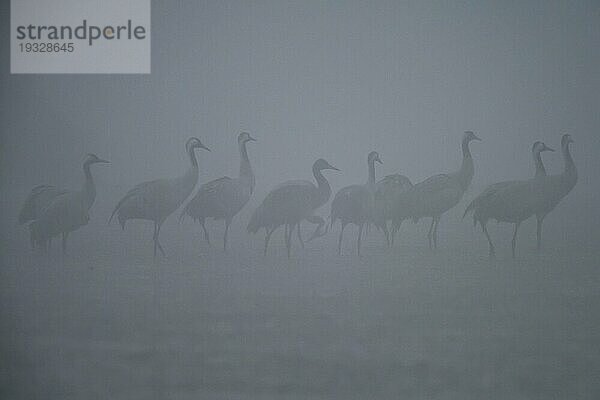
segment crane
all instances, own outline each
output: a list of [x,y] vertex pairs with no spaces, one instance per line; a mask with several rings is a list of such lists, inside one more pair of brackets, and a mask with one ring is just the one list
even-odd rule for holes
[[487,223],[490,218],[500,222],[514,223],[514,229],[512,241],[512,257],[515,257],[517,233],[521,223],[530,217],[535,213],[535,207],[540,198],[540,189],[547,174],[541,158],[541,153],[547,151],[555,151],[537,140],[532,147],[531,152],[535,168],[535,172],[533,178],[523,181],[505,181],[496,183],[489,186],[468,205],[462,218],[472,211],[474,225],[479,223],[488,241],[490,258],[495,256],[495,249],[487,229]]
[[432,221],[428,233],[429,248],[431,248],[433,238],[433,247],[437,248],[437,232],[440,219],[443,214],[458,204],[470,184],[474,174],[474,166],[472,157],[469,146],[470,142],[475,140],[478,141],[482,140],[471,131],[466,131],[463,136],[461,143],[463,157],[462,164],[459,170],[452,173],[435,175],[413,186],[409,195],[409,214],[416,223],[421,217],[431,217]]
[[201,185],[198,192],[186,206],[183,211],[182,216],[188,215],[200,223],[203,229],[206,241],[210,244],[209,235],[205,225],[206,218],[221,219],[225,219],[224,248],[226,252],[229,227],[234,217],[246,204],[249,200],[253,192],[255,184],[255,178],[250,163],[246,146],[247,142],[256,141],[248,132],[243,132],[238,135],[238,145],[240,156],[240,161],[239,174],[238,178],[231,178],[226,176]]
[[[47,205],[35,211],[35,216],[30,225],[31,242],[43,249],[47,249],[52,238],[60,234],[62,238],[62,254],[66,255],[68,235],[72,232],[87,224],[89,220],[89,211],[94,203],[96,195],[96,189],[90,169],[91,165],[99,163],[109,163],[109,161],[100,158],[90,152],[83,163],[84,183],[80,191],[65,191],[55,192],[53,197],[49,200]],[[29,204],[41,205],[43,197],[49,197],[53,190],[48,187],[43,188],[33,189],[34,195]]]
[[304,180],[294,180],[285,182],[275,187],[265,198],[253,214],[247,227],[248,233],[256,233],[259,229],[264,228],[266,232],[264,250],[266,256],[269,241],[272,234],[280,225],[285,225],[285,242],[289,259],[291,248],[291,238],[293,230],[304,220],[317,224],[321,222],[313,213],[328,201],[331,195],[331,188],[327,180],[322,174],[323,170],[340,170],[330,165],[325,159],[318,159],[313,163],[312,172],[317,184]]
[[375,162],[382,164],[379,154],[374,150],[368,154],[367,160],[368,176],[366,184],[360,185],[352,185],[344,187],[337,192],[331,204],[330,223],[332,227],[336,220],[340,218],[341,226],[338,242],[338,255],[341,255],[341,248],[344,230],[349,223],[353,223],[358,226],[357,251],[359,257],[363,230],[365,224],[373,221],[374,205],[374,196],[376,187],[375,172]]
[[561,138],[561,147],[564,163],[564,171],[560,174],[547,176],[542,179],[541,196],[540,201],[537,205],[535,211],[537,222],[537,251],[541,251],[542,226],[544,219],[557,205],[574,187],[577,182],[578,176],[577,169],[575,165],[571,154],[569,145],[574,142],[570,134],[564,134]]
[[[414,186],[408,177],[400,174],[393,174],[386,176],[376,183],[375,199],[374,222],[375,226],[382,230],[384,233],[388,247],[393,245],[395,236],[403,220],[410,216],[406,213],[408,209],[407,200],[407,195]],[[392,220],[392,228],[391,237],[388,227],[388,221]]]
[[194,189],[198,179],[198,164],[195,152],[198,148],[210,151],[198,138],[192,137],[185,143],[185,149],[190,161],[190,167],[184,175],[176,178],[155,180],[141,183],[133,188],[118,202],[109,219],[109,224],[116,215],[123,230],[128,219],[140,219],[153,221],[154,225],[153,241],[154,245],[154,258],[157,254],[157,248],[165,257],[165,253],[159,241],[159,235],[161,227],[167,217],[177,210]]

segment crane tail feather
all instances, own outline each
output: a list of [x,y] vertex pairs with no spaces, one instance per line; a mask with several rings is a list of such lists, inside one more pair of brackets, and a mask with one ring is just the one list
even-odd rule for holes
[[[115,207],[108,221],[109,225],[116,214],[117,214],[125,202],[137,194],[133,191],[124,196],[118,203]],[[121,217],[119,219],[124,230],[124,222],[121,221]]]

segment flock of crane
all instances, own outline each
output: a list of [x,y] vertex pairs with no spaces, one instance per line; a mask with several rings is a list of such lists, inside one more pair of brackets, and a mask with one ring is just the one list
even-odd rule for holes
[[[370,152],[367,158],[368,178],[366,183],[347,186],[337,192],[331,204],[329,223],[315,212],[328,202],[332,193],[330,184],[323,174],[325,170],[340,171],[322,158],[313,162],[312,171],[316,183],[304,180],[291,180],[280,184],[270,191],[252,215],[247,228],[250,234],[265,228],[264,252],[266,256],[271,235],[281,226],[285,227],[285,242],[288,258],[291,254],[293,231],[304,248],[300,225],[304,221],[317,225],[309,241],[326,234],[338,219],[341,224],[336,252],[341,253],[343,234],[346,226],[351,223],[358,226],[357,251],[359,256],[364,228],[373,225],[383,232],[388,246],[393,245],[395,236],[404,220],[411,219],[415,222],[422,218],[432,218],[428,234],[429,247],[437,247],[439,223],[442,215],[459,203],[470,184],[474,174],[474,165],[470,149],[470,142],[481,140],[472,132],[466,131],[462,139],[462,165],[458,171],[436,175],[416,184],[401,174],[388,175],[377,182],[374,165],[382,162],[377,152]],[[541,142],[535,142],[531,150],[536,171],[532,179],[518,181],[505,181],[490,185],[467,206],[463,217],[472,212],[474,225],[480,224],[489,244],[489,253],[492,258],[495,254],[495,248],[487,229],[488,220],[513,223],[512,254],[514,259],[518,228],[522,222],[535,215],[537,220],[537,250],[541,247],[542,226],[544,219],[573,188],[577,180],[577,171],[570,152],[571,135],[564,134],[560,143],[565,167],[561,174],[547,175],[540,153],[553,150]],[[89,211],[96,197],[96,189],[90,169],[91,165],[109,162],[89,153],[83,165],[85,180],[80,191],[67,191],[43,184],[32,189],[19,214],[19,223],[29,223],[31,246],[47,250],[53,237],[62,236],[62,252],[66,252],[68,235],[89,222]],[[199,175],[196,148],[210,151],[198,138],[192,137],[184,144],[191,166],[182,177],[144,182],[132,188],[117,204],[109,219],[109,223],[116,216],[123,229],[129,219],[142,219],[154,222],[154,257],[159,250],[164,256],[165,252],[159,240],[161,226],[168,217],[180,208],[196,187]],[[248,202],[254,191],[255,181],[246,146],[255,139],[243,131],[238,137],[240,160],[239,176],[235,178],[223,177],[201,185],[196,193],[183,209],[180,219],[189,216],[202,226],[206,241],[210,243],[209,234],[205,224],[207,219],[224,220],[225,226],[223,245],[226,251],[229,228],[233,219]]]

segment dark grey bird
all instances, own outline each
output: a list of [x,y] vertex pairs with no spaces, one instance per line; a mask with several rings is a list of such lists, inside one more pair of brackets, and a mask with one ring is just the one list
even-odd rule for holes
[[424,181],[417,184],[410,190],[409,213],[415,222],[424,217],[431,217],[432,221],[428,233],[429,248],[433,247],[437,248],[437,232],[440,219],[443,214],[457,205],[470,184],[474,174],[474,165],[469,146],[470,142],[476,140],[482,140],[470,131],[466,131],[462,139],[461,143],[463,158],[461,168],[457,171],[452,173],[436,175],[429,178]]
[[240,156],[240,161],[239,174],[238,178],[231,178],[226,176],[201,185],[198,192],[186,206],[181,216],[188,215],[200,223],[203,229],[206,241],[210,244],[209,234],[205,224],[207,218],[212,218],[216,220],[225,219],[224,244],[224,250],[227,250],[227,242],[229,227],[234,217],[248,202],[254,190],[255,184],[255,177],[252,170],[247,151],[246,144],[252,141],[257,141],[246,132],[241,132],[238,137],[238,144]]
[[96,187],[90,169],[91,165],[99,163],[109,163],[108,161],[100,158],[93,154],[88,154],[83,164],[84,178],[84,183],[81,189],[77,191],[56,191],[52,188],[46,187],[38,187],[34,189],[22,212],[23,219],[34,218],[30,224],[31,242],[43,249],[47,249],[52,238],[58,235],[62,235],[62,252],[66,255],[68,235],[72,232],[87,224],[89,220],[89,211],[94,203],[96,196]]
[[[65,193],[66,191],[51,185],[38,185],[32,189],[23,204],[18,217],[19,224],[23,225],[37,219],[42,215],[42,211],[58,196]],[[34,249],[36,244],[30,231],[30,243],[32,248]]]
[[[409,200],[408,194],[413,186],[412,182],[406,176],[398,174],[386,175],[385,177],[377,182],[375,194],[375,202],[374,225],[383,231],[388,247],[394,244],[395,236],[404,220],[410,217],[408,200]],[[390,220],[392,229],[391,235],[388,226]]]
[[517,234],[520,224],[534,214],[538,203],[541,199],[541,193],[543,182],[547,175],[541,156],[541,152],[554,151],[542,142],[538,141],[533,144],[531,152],[535,168],[534,177],[528,180],[504,181],[490,185],[467,206],[463,218],[470,212],[473,212],[473,225],[479,223],[488,241],[490,258],[495,256],[495,248],[487,229],[488,220],[493,219],[500,222],[514,223],[514,231],[512,241],[512,256],[515,257],[515,253]]
[[154,225],[153,239],[154,245],[154,257],[159,249],[164,257],[165,253],[159,241],[160,228],[168,216],[177,210],[194,189],[198,179],[198,164],[195,152],[198,148],[210,151],[198,138],[192,137],[185,143],[185,149],[190,161],[190,167],[185,174],[177,178],[161,179],[140,183],[132,189],[119,201],[111,215],[109,221],[116,215],[123,230],[128,219],[140,219],[153,221]]
[[561,174],[553,175],[549,175],[543,178],[541,198],[535,210],[537,222],[537,251],[541,251],[542,229],[542,225],[545,218],[574,187],[576,185],[578,177],[577,169],[575,165],[571,154],[569,145],[574,142],[570,134],[564,134],[561,139],[561,149],[564,161],[564,169]]
[[374,196],[376,188],[375,171],[375,162],[382,164],[379,154],[375,151],[368,153],[367,162],[368,178],[366,184],[358,185],[350,185],[339,190],[334,197],[331,206],[330,220],[331,228],[338,219],[341,221],[341,228],[338,241],[338,255],[341,255],[341,247],[343,239],[343,234],[346,226],[351,223],[355,224],[358,228],[357,245],[357,252],[360,257],[363,229],[366,223],[373,222],[375,202]]
[[340,170],[330,165],[325,159],[319,159],[313,164],[312,171],[317,184],[304,180],[294,180],[285,182],[275,187],[272,191],[268,193],[264,200],[254,212],[249,222],[247,229],[249,233],[255,233],[263,227],[266,233],[264,249],[264,254],[266,255],[269,241],[272,234],[280,225],[285,225],[285,240],[288,258],[290,257],[291,249],[291,239],[294,228],[298,228],[301,221],[305,220],[319,225],[322,221],[313,213],[328,201],[331,195],[331,188],[327,180],[322,174],[323,170]]

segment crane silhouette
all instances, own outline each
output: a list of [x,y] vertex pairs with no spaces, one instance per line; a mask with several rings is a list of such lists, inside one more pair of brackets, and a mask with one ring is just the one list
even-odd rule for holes
[[253,192],[255,184],[255,178],[250,163],[246,147],[247,142],[257,141],[246,132],[241,132],[238,137],[238,144],[240,156],[239,178],[223,177],[201,185],[198,192],[186,206],[183,211],[182,216],[188,215],[200,223],[203,229],[206,241],[210,244],[209,235],[205,225],[205,220],[209,218],[225,220],[224,242],[223,246],[225,251],[227,248],[227,240],[229,227],[234,217],[246,204],[249,200]]
[[249,233],[256,233],[259,229],[264,228],[266,232],[264,250],[266,256],[269,241],[272,234],[280,225],[285,225],[285,242],[289,259],[291,251],[291,239],[294,228],[299,228],[300,222],[304,220],[317,224],[321,224],[322,220],[313,215],[314,211],[324,205],[329,199],[331,195],[331,188],[327,180],[322,174],[323,170],[340,170],[330,165],[325,159],[319,159],[313,164],[312,171],[317,184],[304,180],[294,180],[285,182],[275,187],[272,191],[268,193],[264,200],[254,212],[249,222],[247,229]]
[[[47,251],[52,238],[58,235],[62,235],[62,253],[66,255],[68,235],[72,232],[87,224],[89,220],[89,211],[94,203],[96,195],[96,187],[90,169],[91,165],[99,163],[109,163],[108,161],[100,158],[93,154],[88,154],[83,164],[84,178],[84,183],[80,191],[55,191],[50,187],[38,187],[33,190],[22,211],[26,209],[33,210],[35,213],[22,212],[23,218],[34,218],[30,224],[31,243]],[[48,204],[43,205],[44,201]]]
[[[32,189],[23,204],[18,217],[18,223],[22,225],[37,219],[42,215],[42,211],[58,196],[67,192],[51,185],[38,185]],[[36,244],[30,229],[30,243],[33,250]],[[51,240],[49,239],[48,246]]]
[[560,174],[547,176],[542,179],[541,196],[540,200],[535,210],[537,222],[537,251],[541,251],[542,229],[542,225],[545,218],[574,187],[576,185],[578,177],[577,169],[575,165],[571,154],[569,145],[574,142],[570,134],[564,134],[561,138],[561,149],[564,161],[564,171]]
[[472,157],[469,146],[470,142],[476,140],[482,140],[470,131],[466,131],[463,136],[461,143],[463,158],[461,168],[454,173],[435,175],[413,186],[409,195],[409,213],[415,222],[424,217],[431,217],[432,221],[428,233],[429,247],[433,247],[437,248],[437,232],[440,219],[443,214],[457,205],[470,184],[474,173],[474,166]]
[[[375,196],[374,225],[383,231],[385,236],[388,247],[393,245],[395,236],[398,231],[403,220],[411,216],[407,213],[409,209],[408,200],[408,194],[413,186],[412,182],[406,176],[398,174],[393,174],[386,176],[378,182],[377,181]],[[388,225],[388,221],[392,221],[392,231],[390,236]]]
[[154,258],[157,254],[157,248],[165,257],[165,253],[159,241],[160,229],[166,218],[179,208],[195,187],[198,179],[198,164],[195,151],[198,148],[210,151],[198,138],[192,137],[185,143],[185,149],[190,161],[191,165],[187,172],[180,177],[168,179],[160,179],[141,183],[133,188],[118,202],[109,219],[109,224],[116,214],[123,230],[128,219],[140,219],[154,221],[154,228],[153,238],[154,246]]
[[341,223],[341,228],[338,241],[338,255],[341,255],[341,248],[344,230],[350,222],[358,226],[357,249],[358,256],[360,256],[363,229],[365,224],[373,221],[374,211],[374,196],[376,188],[375,171],[375,162],[382,163],[379,155],[375,150],[368,154],[367,160],[368,176],[366,184],[360,185],[353,185],[347,186],[339,190],[334,197],[331,206],[330,222],[332,227],[338,218]]
[[523,181],[505,181],[496,183],[489,186],[470,203],[463,214],[463,219],[469,212],[473,212],[473,221],[475,226],[478,222],[488,241],[490,258],[495,256],[495,248],[487,229],[488,220],[494,219],[498,222],[514,223],[514,229],[512,241],[512,258],[515,254],[517,234],[520,224],[535,213],[536,205],[540,200],[540,191],[542,187],[542,182],[547,175],[541,156],[542,151],[555,151],[547,146],[542,142],[538,141],[533,144],[531,152],[535,168],[534,178]]

